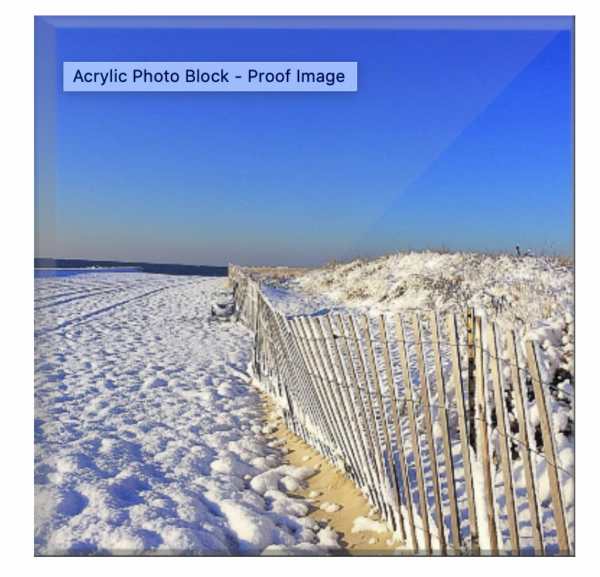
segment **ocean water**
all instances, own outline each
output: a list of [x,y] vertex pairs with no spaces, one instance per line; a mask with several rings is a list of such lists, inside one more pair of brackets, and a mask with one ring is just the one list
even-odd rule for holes
[[[34,269],[56,269],[56,274],[52,271],[39,274],[36,271],[36,279],[40,276],[69,276],[73,274],[79,274],[93,272],[114,272],[114,268],[118,268],[120,272],[131,272],[136,270],[140,272],[173,275],[198,276],[226,277],[228,273],[228,266],[202,265],[187,265],[167,263],[156,263],[88,260],[80,259],[62,259],[34,258]],[[64,271],[59,274],[59,270]],[[94,269],[91,267],[99,267]]]

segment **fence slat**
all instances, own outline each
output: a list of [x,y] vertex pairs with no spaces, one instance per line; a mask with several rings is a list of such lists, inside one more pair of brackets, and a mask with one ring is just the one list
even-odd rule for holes
[[521,453],[526,484],[534,545],[534,550],[536,554],[543,555],[544,551],[541,529],[538,512],[538,505],[532,469],[530,450],[527,434],[527,425],[522,393],[522,388],[518,364],[518,358],[514,331],[510,330],[507,332],[508,342],[508,349],[510,356],[514,398],[515,402],[515,407],[519,424],[519,438],[522,444]]
[[454,473],[454,464],[452,454],[451,438],[446,409],[446,395],[444,379],[441,362],[441,356],[439,342],[439,333],[436,313],[430,313],[430,320],[436,377],[438,404],[438,411],[441,424],[445,464],[445,469],[451,519],[451,531],[453,539],[453,547],[455,554],[460,554],[461,548],[461,539],[460,534],[458,508],[456,494],[456,483]]
[[366,341],[366,346],[371,367],[374,387],[384,438],[388,463],[397,509],[402,540],[406,541],[406,536],[401,508],[402,503],[400,493],[394,462],[391,444],[389,437],[388,428],[381,396],[380,385],[380,381],[375,360],[367,315],[362,315],[362,322]]
[[392,418],[396,435],[401,473],[405,494],[408,523],[410,528],[414,551],[418,553],[418,544],[416,536],[413,514],[413,509],[411,492],[410,487],[410,480],[408,474],[408,467],[406,462],[400,425],[396,402],[396,398],[393,374],[388,346],[388,340],[386,332],[385,323],[383,315],[379,315],[378,320],[380,336],[386,371],[392,414]]
[[314,399],[311,399],[307,394],[310,389],[306,384],[310,379],[310,375],[302,357],[298,356],[298,344],[294,337],[291,326],[283,316],[279,315],[275,315],[274,321],[282,341],[286,349],[286,356],[292,372],[295,376],[289,384],[289,388],[296,393],[295,397],[300,410],[300,415],[307,431],[305,440],[310,441],[312,445],[320,448],[321,453],[327,456],[327,451],[321,439],[315,438],[315,431],[310,431],[305,418],[309,416],[311,423],[318,424],[322,411],[317,410],[321,407],[315,407]]
[[441,503],[441,492],[437,466],[436,449],[435,443],[433,437],[433,429],[431,417],[429,391],[423,353],[420,322],[417,315],[413,314],[412,321],[420,380],[425,420],[425,426],[429,452],[437,520],[438,534],[442,554],[446,556],[446,543],[443,511]]
[[450,338],[452,361],[453,379],[455,387],[455,394],[457,402],[457,409],[459,421],[458,426],[460,438],[467,496],[469,519],[470,520],[469,527],[471,535],[471,550],[474,555],[479,555],[479,533],[477,521],[470,454],[466,412],[465,410],[464,395],[461,371],[461,364],[456,317],[453,313],[448,316],[448,326]]
[[559,551],[562,555],[569,555],[570,549],[566,528],[560,485],[556,468],[557,460],[555,454],[552,431],[548,414],[536,352],[532,341],[527,341],[526,346],[527,359],[532,381],[534,394],[539,413],[544,452],[547,463],[547,470],[553,506],[553,510],[558,539]]
[[425,489],[423,465],[421,457],[420,444],[414,407],[414,402],[412,392],[412,385],[407,356],[405,335],[401,317],[398,313],[394,319],[395,323],[404,384],[405,390],[407,411],[408,415],[411,434],[414,462],[417,474],[418,490],[426,551],[429,556],[432,552],[431,538],[427,497]]
[[[367,469],[368,473],[372,480],[373,489],[376,489],[377,483],[376,476],[377,470],[377,466],[375,458],[375,450],[369,430],[369,425],[363,398],[360,389],[352,358],[348,340],[345,335],[344,327],[341,315],[337,312],[334,317],[339,331],[343,336],[342,340],[347,361],[346,365],[350,373],[355,392],[356,404],[359,413],[364,434],[363,439],[363,444],[365,447],[365,453],[370,464]],[[380,492],[374,490],[374,495],[376,498],[372,503],[377,507],[379,511],[384,511],[384,506],[381,497]]]
[[321,447],[321,453],[329,459],[332,459],[332,448],[328,441],[331,436],[325,423],[325,414],[323,408],[319,402],[315,392],[315,386],[305,357],[302,353],[300,340],[291,322],[286,321],[286,325],[288,329],[288,337],[294,344],[295,364],[300,374],[299,376],[298,389],[309,416],[311,426],[315,429],[311,432],[316,441],[316,447]]
[[312,389],[314,395],[317,403],[323,413],[322,430],[322,434],[327,437],[331,449],[328,456],[330,462],[334,463],[333,454],[337,444],[332,428],[331,419],[327,410],[327,405],[323,400],[318,376],[315,370],[312,355],[306,347],[306,343],[299,317],[291,321],[291,325],[296,335],[299,344],[303,350],[305,358],[311,375]]
[[[338,461],[334,464],[344,472],[348,473],[346,462],[351,461],[344,433],[344,428],[339,416],[338,409],[332,397],[330,382],[324,363],[322,356],[322,352],[317,341],[315,329],[311,318],[303,316],[302,320],[307,338],[308,347],[312,349],[313,356],[321,383],[322,391],[334,429],[337,441],[337,453]],[[339,460],[341,456],[344,466],[340,466]]]
[[365,394],[363,397],[367,411],[368,416],[371,424],[368,429],[372,438],[372,445],[377,465],[380,487],[383,497],[382,499],[384,508],[382,512],[385,516],[393,525],[395,532],[396,528],[393,512],[385,496],[387,495],[387,487],[385,467],[382,460],[381,445],[376,424],[372,403],[368,377],[357,335],[353,316],[348,316],[348,325],[350,328],[355,348],[360,370],[364,385]]
[[352,476],[356,477],[357,482],[361,486],[365,483],[361,473],[361,469],[355,448],[355,440],[350,433],[349,427],[343,425],[349,422],[349,415],[346,411],[346,406],[341,397],[336,378],[336,375],[331,354],[328,348],[323,329],[319,319],[315,319],[312,323],[314,333],[316,328],[315,336],[321,339],[323,346],[321,350],[322,356],[332,377],[329,381],[330,389],[333,394],[333,405],[341,424],[340,428],[343,434],[344,440],[348,451],[346,456],[348,459],[352,468]]
[[497,418],[497,427],[499,435],[499,439],[501,462],[505,492],[511,551],[515,555],[520,555],[520,549],[517,526],[511,466],[506,423],[507,422],[504,404],[504,398],[499,365],[499,359],[496,341],[496,332],[494,323],[488,324],[488,344],[490,352],[490,362],[492,370],[492,376],[494,388],[494,401]]
[[[289,407],[289,401],[287,388],[285,388],[283,393],[282,390],[283,371],[282,354],[280,347],[274,346],[272,347],[275,349],[273,357],[275,363],[277,378],[277,382],[278,396],[280,397],[284,396],[284,392],[285,392]],[[290,414],[286,411],[284,411],[284,419],[286,423],[286,426],[289,425],[293,428],[292,420],[290,418]],[[272,314],[272,311],[269,310],[269,313]]]
[[[373,489],[375,484],[372,478],[363,436],[360,427],[360,422],[357,413],[357,409],[351,397],[344,364],[337,345],[338,337],[335,336],[330,315],[325,316],[325,329],[331,341],[333,351],[333,355],[341,380],[346,382],[346,386],[342,387],[340,392],[345,408],[349,424],[354,423],[353,431],[356,445],[355,446],[361,465],[361,473],[363,480],[362,487],[366,487],[370,501],[375,504]],[[339,338],[345,341],[345,336],[342,334]]]
[[[490,322],[484,336],[481,318],[469,307],[465,340],[459,339],[456,315],[448,315],[449,353],[441,339],[447,324],[433,311],[423,323],[416,312],[406,319],[394,314],[395,335],[389,333],[386,318],[335,314],[314,317],[287,317],[273,308],[263,292],[261,277],[230,264],[229,277],[234,292],[235,318],[251,330],[253,341],[250,370],[282,412],[286,426],[322,454],[353,481],[403,540],[410,531],[414,552],[487,554],[487,538],[493,556],[506,546],[512,556],[522,554],[522,543],[532,543],[535,555],[545,555],[547,547],[558,542],[559,555],[573,554],[566,521],[562,482],[567,478],[558,472],[558,432],[554,431],[546,383],[541,381],[540,357],[534,342],[525,343],[526,366],[513,329],[500,334],[496,325]],[[519,527],[517,515],[516,484],[508,436],[519,442],[530,521]],[[545,460],[556,532],[544,531],[533,450]],[[541,437],[534,439],[522,370],[531,378],[541,429]],[[455,387],[458,431],[450,432],[454,406],[449,404],[446,388]],[[492,441],[498,442],[499,473],[490,460]],[[440,549],[432,552],[432,524],[436,526]],[[508,368],[498,353],[501,341],[506,343]],[[498,522],[508,522],[508,538],[499,534]],[[466,342],[469,363],[462,368],[462,347]],[[482,485],[475,485],[475,469],[482,466]],[[509,411],[514,409],[514,437],[509,426]],[[460,440],[463,470],[458,469],[458,444]],[[504,390],[508,378],[513,385],[512,394]],[[543,442],[543,454],[536,451],[535,442]],[[495,485],[495,474],[502,475],[503,483]],[[443,452],[445,471],[440,467]],[[490,423],[496,411],[497,423]],[[494,426],[498,436],[489,433]]]

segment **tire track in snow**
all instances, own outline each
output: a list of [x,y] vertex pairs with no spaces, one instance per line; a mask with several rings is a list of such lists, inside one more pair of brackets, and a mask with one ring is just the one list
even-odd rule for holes
[[57,331],[68,326],[77,326],[84,323],[88,319],[111,310],[117,307],[123,306],[134,301],[145,298],[153,294],[166,290],[170,290],[179,286],[184,286],[190,282],[178,285],[161,287],[157,289],[150,291],[123,301],[118,302],[97,310],[66,321],[55,327],[44,329],[34,332],[34,337],[37,338],[46,334]]
[[[117,290],[114,286],[124,286],[127,283],[120,283],[116,285],[116,283],[103,283],[97,282],[94,284],[90,283],[82,287],[80,286],[71,286],[69,287],[63,286],[67,283],[60,283],[60,285],[48,288],[44,288],[36,287],[34,302],[38,303],[49,300],[72,296],[87,295],[91,294],[88,287],[99,289],[99,293],[108,286],[112,290]],[[60,290],[67,291],[65,292],[56,292]]]
[[[66,303],[81,298],[86,298],[112,292],[117,292],[130,289],[133,286],[139,284],[139,278],[131,280],[128,279],[113,283],[95,281],[94,283],[83,283],[80,281],[72,281],[70,278],[72,284],[82,285],[84,286],[75,286],[67,292],[57,293],[50,290],[46,291],[43,295],[33,301],[39,303],[51,300],[56,301],[48,305],[44,304],[34,308],[37,310]],[[152,280],[157,284],[166,282],[162,279]],[[55,287],[55,290],[60,290],[62,287]],[[89,291],[91,286],[94,291]],[[46,292],[51,293],[46,296]]]
[[[69,298],[40,306],[34,308],[35,311],[54,307],[72,302],[76,300],[85,299],[97,296],[103,294],[107,294],[121,291],[124,289],[120,287],[118,288],[114,288],[102,290],[95,292],[83,294],[78,294]],[[51,296],[46,298],[52,298]]]

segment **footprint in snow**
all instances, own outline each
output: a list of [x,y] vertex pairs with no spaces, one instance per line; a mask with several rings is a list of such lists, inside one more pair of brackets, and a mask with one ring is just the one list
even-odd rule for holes
[[144,384],[144,388],[150,388],[165,387],[169,384],[166,380],[159,378],[151,378],[146,380]]
[[56,366],[51,363],[45,363],[39,367],[38,370],[39,371],[47,372],[52,371],[55,367]]
[[107,491],[116,501],[116,505],[120,507],[127,507],[138,504],[143,503],[144,499],[139,494],[141,491],[150,490],[150,486],[147,482],[133,476],[108,486]]
[[73,490],[71,490],[64,493],[61,500],[56,509],[57,513],[72,517],[81,513],[88,504],[89,500],[85,496],[78,492]]

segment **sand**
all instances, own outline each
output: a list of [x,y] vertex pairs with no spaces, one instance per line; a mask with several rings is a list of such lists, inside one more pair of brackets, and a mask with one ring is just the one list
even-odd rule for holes
[[[355,533],[351,532],[355,519],[360,516],[367,517],[380,522],[380,517],[374,512],[362,492],[343,474],[316,451],[286,427],[281,417],[276,416],[275,408],[266,395],[262,395],[268,423],[274,426],[275,430],[266,436],[269,441],[286,439],[284,460],[289,464],[300,467],[305,466],[314,468],[319,472],[305,482],[307,486],[295,493],[300,496],[313,501],[308,516],[318,522],[322,522],[338,534],[341,551],[331,553],[336,555],[363,555],[368,556],[400,554],[394,551],[403,544],[398,541],[393,541],[393,533],[387,532],[382,534],[369,531]],[[341,506],[338,511],[328,512],[320,508],[324,504]],[[310,499],[311,493],[321,495]],[[332,510],[338,507],[327,507]]]

